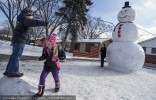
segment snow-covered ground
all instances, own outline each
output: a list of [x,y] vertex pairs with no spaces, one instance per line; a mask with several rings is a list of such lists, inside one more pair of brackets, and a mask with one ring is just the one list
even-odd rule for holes
[[[76,95],[76,99],[79,100],[156,100],[156,70],[147,69],[143,68],[139,71],[135,73],[130,74],[126,74],[112,70],[107,68],[103,68],[99,67],[100,63],[101,62],[95,61],[76,61],[66,60],[68,61],[61,62],[60,79],[61,83],[61,88],[59,93],[54,93],[54,81],[50,73],[46,80],[46,84],[45,95]],[[35,61],[21,61],[20,64],[20,69],[25,75],[21,78],[8,78],[3,76],[2,74],[5,70],[5,68],[7,63],[7,61],[0,62],[0,95],[33,95],[37,92],[37,88],[40,74],[42,70],[43,66],[43,62]]]
[[[42,52],[42,47],[31,46],[29,45],[25,45],[24,52],[23,50],[23,55],[32,56],[40,56]],[[0,48],[0,54],[4,54],[9,55],[12,53],[12,46],[9,44],[12,44],[8,41],[1,41],[0,39],[0,46],[1,50]]]
[[[48,77],[47,76],[45,95],[76,95],[77,100],[156,100],[156,86],[155,88],[156,80],[156,69],[147,69],[143,68],[137,72],[135,73],[130,74],[126,74],[106,68],[103,68],[99,67],[100,63],[99,61],[94,61],[98,59],[93,59],[87,58],[92,61],[80,60],[67,60],[63,62],[61,62],[60,79],[61,83],[61,89],[59,93],[54,93],[54,81],[50,73]],[[7,61],[0,61],[0,95],[33,95],[37,92],[37,88],[40,75],[41,72],[43,67],[43,61],[38,61],[29,60],[25,61],[21,61],[20,64],[20,69],[22,73],[23,71],[25,75],[21,78],[9,78],[2,75],[2,74],[5,70],[7,63]],[[26,45],[23,55],[32,56],[40,56],[42,51],[42,47],[37,47]],[[12,51],[12,47],[10,46],[10,42],[2,41],[0,41],[0,54],[3,54],[10,55]],[[83,57],[73,57],[71,53],[67,53],[67,58],[70,59],[88,59]],[[107,66],[107,64],[104,65]]]

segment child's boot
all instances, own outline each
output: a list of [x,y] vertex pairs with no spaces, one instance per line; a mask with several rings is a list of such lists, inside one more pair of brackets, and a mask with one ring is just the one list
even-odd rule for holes
[[60,87],[60,83],[56,83],[55,86],[55,92],[59,92]]
[[38,86],[38,93],[33,96],[38,97],[39,97],[43,96],[44,92],[45,86],[40,86],[42,85]]

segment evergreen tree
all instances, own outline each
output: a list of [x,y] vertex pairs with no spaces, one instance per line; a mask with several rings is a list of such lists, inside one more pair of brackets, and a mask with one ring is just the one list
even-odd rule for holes
[[77,33],[80,28],[84,29],[82,28],[86,25],[87,21],[86,13],[89,11],[89,5],[90,7],[93,3],[92,4],[91,0],[65,0],[63,1],[64,5],[64,6],[60,8],[58,12],[56,12],[56,15],[62,17],[67,26],[65,34],[65,36],[62,47],[64,50],[66,42],[66,41],[69,34],[70,33],[72,37],[72,47],[71,51],[73,51],[75,42],[77,41],[78,35]]

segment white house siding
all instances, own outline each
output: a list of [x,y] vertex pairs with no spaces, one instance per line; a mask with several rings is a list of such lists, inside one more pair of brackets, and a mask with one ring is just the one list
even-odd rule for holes
[[155,53],[152,53],[152,48],[156,48],[156,38],[152,38],[154,39],[149,40],[139,43],[140,46],[141,44],[141,46],[146,48],[146,54],[152,55],[156,55]]
[[146,54],[151,54],[151,48],[147,47],[146,48]]
[[156,67],[156,53],[152,53],[152,48],[156,48],[156,37],[151,39],[138,43],[140,45],[145,49],[146,53],[145,61],[145,65],[148,64],[152,64],[151,68],[152,67]]
[[147,47],[156,48],[156,37],[155,39],[147,41],[146,41],[139,43],[142,47]]

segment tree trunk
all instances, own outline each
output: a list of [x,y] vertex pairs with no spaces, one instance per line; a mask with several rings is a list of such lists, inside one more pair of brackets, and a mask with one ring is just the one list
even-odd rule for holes
[[72,41],[71,44],[70,53],[74,53],[72,52],[76,49],[75,48],[76,41]]
[[15,29],[13,22],[14,21],[12,21],[9,19],[8,19],[12,30],[12,34],[11,41],[11,47],[13,43],[12,44],[13,37],[13,33]]
[[10,30],[7,34],[7,40],[11,40],[9,38],[9,34]]
[[62,50],[65,50],[66,42],[67,38],[69,34],[69,28],[67,28],[64,39],[62,41]]
[[36,42],[36,35],[33,42],[33,46],[37,45],[35,44]]
[[46,25],[46,36],[48,36],[48,27]]

